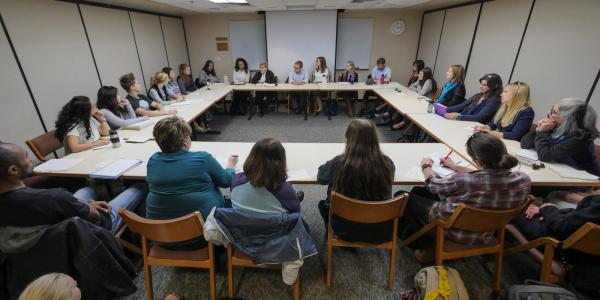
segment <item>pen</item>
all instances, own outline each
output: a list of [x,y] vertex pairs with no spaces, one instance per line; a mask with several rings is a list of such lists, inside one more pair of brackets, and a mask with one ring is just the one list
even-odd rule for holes
[[449,153],[445,156],[444,160],[449,158],[449,157],[453,152],[452,148]]

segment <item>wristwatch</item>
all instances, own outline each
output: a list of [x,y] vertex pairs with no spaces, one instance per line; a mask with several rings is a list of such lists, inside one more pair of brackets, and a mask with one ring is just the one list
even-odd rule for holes
[[427,169],[425,168],[430,168],[433,166],[430,164],[422,164],[421,166],[422,170]]

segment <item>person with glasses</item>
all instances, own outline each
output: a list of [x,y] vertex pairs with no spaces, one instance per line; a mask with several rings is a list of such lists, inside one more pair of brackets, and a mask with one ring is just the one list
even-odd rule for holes
[[[288,80],[289,84],[297,85],[308,84],[308,77],[307,73],[303,69],[303,62],[299,60],[294,63],[293,67],[293,71],[289,73]],[[307,92],[298,91],[290,92],[292,105],[292,109],[295,114],[300,114],[304,108],[306,110],[305,104],[307,96]]]
[[[401,222],[399,235],[403,239],[415,233],[424,226],[422,222],[426,224],[436,219],[448,220],[460,203],[475,207],[487,209],[510,209],[520,206],[527,200],[531,186],[531,179],[526,173],[510,170],[517,165],[519,160],[507,153],[506,147],[500,139],[491,135],[477,132],[473,134],[466,143],[467,152],[471,159],[479,170],[461,166],[449,158],[441,158],[441,164],[457,172],[445,178],[435,173],[432,168],[433,162],[431,158],[427,157],[420,162],[426,185],[425,187],[414,187],[409,194],[409,199],[406,210]],[[494,232],[468,232],[454,229],[447,231],[446,237],[451,240],[463,244],[471,245],[491,243],[494,239]],[[423,248],[415,252],[415,257],[421,262],[428,262],[434,258],[433,239],[426,236],[413,245]],[[395,195],[404,194],[402,190]]]
[[485,75],[479,79],[480,87],[480,92],[476,94],[467,100],[457,105],[447,107],[447,112],[445,115],[446,118],[452,120],[475,121],[486,125],[493,117],[497,111],[500,104],[500,96],[503,89],[503,85],[501,77],[498,74],[492,73]]
[[536,126],[525,135],[521,141],[521,147],[525,149],[535,149],[538,154],[539,160],[546,162],[558,162],[566,164],[578,170],[584,170],[590,173],[600,176],[600,172],[596,163],[595,147],[594,140],[600,136],[598,129],[596,127],[597,116],[595,110],[580,99],[565,98],[551,108],[550,112],[547,117],[539,121]]
[[[267,62],[260,63],[259,72],[255,73],[251,80],[251,83],[256,84],[273,84],[277,83],[277,79],[272,71],[268,69],[268,65]],[[268,112],[268,106],[270,102],[271,104],[275,98],[276,100],[277,92],[271,92],[257,91],[255,95],[255,99],[257,102],[259,109],[259,116],[261,117]]]
[[477,132],[481,131],[486,132],[496,137],[506,139],[519,141],[531,128],[535,114],[531,106],[530,91],[529,86],[523,82],[516,81],[507,85],[504,89],[501,95],[501,104],[499,109],[492,120],[487,125],[477,126],[473,129]]

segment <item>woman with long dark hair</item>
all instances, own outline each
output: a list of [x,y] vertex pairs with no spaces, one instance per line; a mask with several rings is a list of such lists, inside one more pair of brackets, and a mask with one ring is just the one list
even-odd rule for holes
[[[346,134],[346,145],[345,152],[329,161],[320,167],[317,176],[320,183],[329,185],[327,199],[319,202],[319,211],[327,225],[330,203],[330,192],[334,191],[348,197],[366,201],[382,201],[392,198],[392,184],[394,179],[395,167],[391,159],[381,152],[376,129],[371,121],[363,119],[353,119],[347,129]],[[360,242],[380,243],[391,240],[392,228],[392,222],[370,224],[354,223],[338,217],[333,217],[332,222],[333,232],[342,239],[351,242]]]
[[113,86],[103,86],[98,90],[97,97],[97,106],[104,115],[111,129],[117,129],[141,122],[148,119],[148,117],[137,117],[136,114],[128,100],[118,94],[117,88]]
[[220,82],[218,78],[215,70],[214,63],[212,60],[207,60],[204,65],[200,73],[199,78],[200,85],[204,85],[208,82],[214,83],[218,83]]
[[[312,82],[317,83],[326,83],[330,81],[331,74],[330,73],[327,66],[326,60],[323,56],[316,57],[315,69],[312,75]],[[314,92],[315,101],[316,105],[315,114],[316,115],[320,113],[322,109],[322,98],[326,98],[328,93],[326,92]]]
[[[233,100],[230,109],[230,113],[234,115],[245,115],[247,111],[248,102],[251,95],[250,92],[240,91],[235,91],[233,96]],[[250,82],[250,73],[247,61],[243,58],[237,58],[234,65],[233,74],[233,80],[234,84],[238,84],[242,85]]]
[[480,87],[480,92],[460,104],[447,107],[447,112],[444,117],[452,120],[473,121],[486,124],[491,120],[496,113],[500,104],[500,96],[503,90],[503,85],[501,77],[497,74],[491,73],[485,75],[479,79]]
[[85,96],[76,96],[71,99],[61,110],[55,123],[56,130],[55,135],[64,145],[66,154],[80,152],[110,143],[109,139],[100,139],[104,136],[109,136],[109,126],[103,113]]

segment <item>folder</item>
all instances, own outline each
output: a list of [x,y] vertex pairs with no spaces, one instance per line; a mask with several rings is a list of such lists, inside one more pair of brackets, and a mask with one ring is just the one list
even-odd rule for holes
[[119,178],[123,174],[129,170],[141,164],[143,160],[133,159],[120,159],[112,163],[91,174],[90,173],[90,177],[96,179],[104,179],[113,180]]

